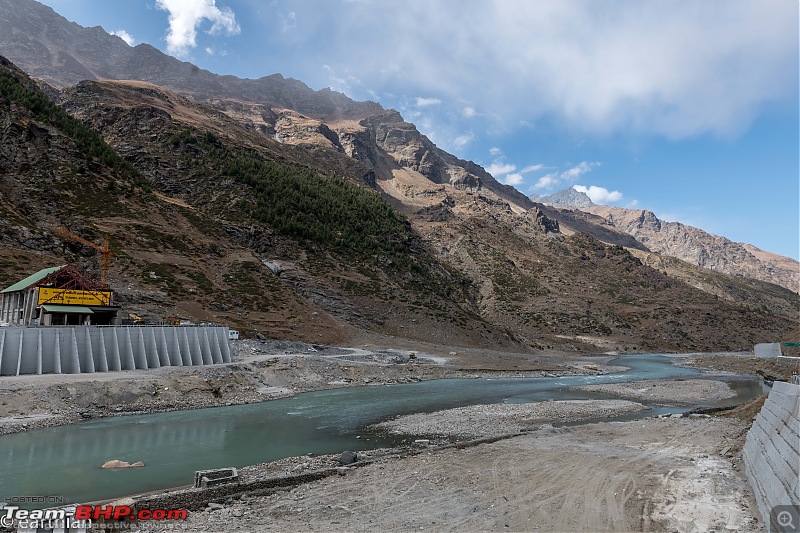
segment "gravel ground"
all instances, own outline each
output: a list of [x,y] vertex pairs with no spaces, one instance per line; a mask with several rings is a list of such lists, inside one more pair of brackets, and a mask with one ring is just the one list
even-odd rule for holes
[[665,405],[688,404],[714,402],[733,397],[737,394],[725,382],[710,380],[691,379],[687,380],[680,380],[636,381],[624,383],[590,385],[572,388],[572,390],[603,392],[629,399],[644,401],[648,403]]
[[[242,498],[203,512],[193,512],[180,526],[182,531],[201,532],[391,531],[654,531],[763,531],[751,494],[735,456],[722,455],[720,451],[740,444],[747,424],[738,420],[652,418],[633,422],[593,424],[568,428],[544,429],[507,440],[460,449],[427,450],[403,459],[387,459],[331,477],[267,496]],[[151,523],[140,531],[163,531],[164,524]]]
[[536,403],[476,405],[444,410],[431,413],[421,413],[401,416],[395,419],[377,424],[373,428],[396,434],[405,434],[423,436],[473,438],[518,433],[537,429],[543,424],[561,423],[612,417],[647,409],[641,404],[624,400],[570,400],[568,401],[549,401]]

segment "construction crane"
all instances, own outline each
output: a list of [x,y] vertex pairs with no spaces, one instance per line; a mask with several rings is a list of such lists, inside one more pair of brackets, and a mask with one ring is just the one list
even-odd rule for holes
[[100,268],[101,274],[101,283],[104,288],[108,288],[108,274],[112,257],[117,255],[110,250],[110,239],[108,234],[105,234],[104,243],[102,247],[75,234],[62,227],[56,227],[53,231],[66,240],[74,241],[91,247],[101,252]]

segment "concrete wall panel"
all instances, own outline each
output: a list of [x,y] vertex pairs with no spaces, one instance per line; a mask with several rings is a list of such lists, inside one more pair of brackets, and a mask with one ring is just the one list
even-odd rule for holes
[[13,376],[23,374],[62,373],[86,373],[155,368],[163,366],[197,366],[231,362],[227,327],[210,326],[188,327],[168,327],[146,326],[112,327],[77,326],[73,327],[8,327],[0,328],[0,376]]
[[769,525],[770,511],[777,505],[800,505],[800,386],[776,381],[764,405],[748,433],[743,453],[743,460],[748,481],[753,489],[759,509],[766,524]]

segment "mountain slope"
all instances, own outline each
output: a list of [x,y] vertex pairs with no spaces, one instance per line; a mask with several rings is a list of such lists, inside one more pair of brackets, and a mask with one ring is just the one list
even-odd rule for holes
[[800,292],[800,264],[792,259],[763,251],[749,244],[735,243],[730,240],[678,222],[666,222],[659,219],[649,210],[634,210],[609,206],[581,207],[583,211],[603,217],[612,225],[634,237],[652,251],[678,258],[692,264],[723,273],[765,281],[776,284],[796,292]]
[[[784,309],[774,303],[784,295],[745,291],[749,307],[740,299],[720,302],[712,295],[675,281],[640,262],[620,247],[610,247],[584,235],[562,236],[557,223],[536,207],[521,212],[487,192],[432,182],[414,170],[401,169],[410,182],[415,174],[425,187],[405,191],[425,199],[426,206],[411,214],[410,227],[361,183],[368,168],[334,149],[309,151],[269,139],[214,109],[146,83],[84,82],[62,94],[69,111],[98,130],[156,189],[133,194],[124,178],[114,187],[114,198],[127,202],[127,209],[83,204],[83,196],[75,195],[76,205],[36,209],[36,200],[46,195],[50,182],[37,180],[32,164],[19,160],[4,166],[5,186],[29,214],[26,222],[47,244],[32,243],[27,254],[17,253],[26,244],[12,238],[4,242],[7,278],[38,256],[57,262],[86,250],[66,250],[48,234],[47,226],[61,220],[89,237],[108,231],[121,258],[112,267],[111,280],[127,310],[154,317],[175,315],[218,320],[275,336],[329,341],[347,338],[358,330],[458,345],[515,347],[519,349],[608,350],[633,351],[740,348],[761,337],[779,335],[793,326]],[[334,187],[324,194],[355,199],[359,216],[380,225],[364,228],[327,220],[334,233],[314,231],[314,219],[338,208],[332,203],[300,207],[313,219],[295,218],[291,205],[262,216],[272,190],[287,198],[295,185],[302,189],[301,198],[315,197],[322,181]],[[2,138],[12,152],[57,158],[63,150],[51,142],[34,147],[22,136]],[[3,120],[15,132],[29,114],[22,106],[3,107]],[[342,158],[339,179],[314,168]],[[32,258],[28,263],[19,262],[20,255]],[[85,181],[94,182],[99,178],[91,173]]]
[[[507,200],[526,208],[533,204],[513,187],[502,185],[475,163],[460,160],[440,150],[395,111],[387,111],[375,102],[355,102],[344,95],[328,89],[314,91],[301,82],[276,74],[254,80],[214,74],[166,55],[145,43],[132,48],[119,38],[108,34],[100,27],[84,28],[63,18],[50,8],[31,0],[0,0],[0,50],[24,70],[56,87],[66,87],[88,79],[140,80],[189,95],[199,100],[208,100],[233,113],[241,113],[244,106],[248,115],[259,117],[258,121],[267,120],[261,131],[277,134],[276,121],[280,118],[289,123],[311,119],[324,122],[357,121],[368,130],[365,138],[371,143],[355,157],[365,162],[377,143],[379,149],[391,154],[399,166],[417,170],[436,183],[448,181],[458,184],[481,184]],[[296,113],[281,116],[285,109]]]
[[[396,112],[373,102],[357,102],[331,90],[314,91],[301,82],[277,74],[254,80],[214,74],[168,56],[146,44],[130,47],[118,37],[109,35],[101,28],[84,28],[63,18],[50,8],[31,0],[0,0],[0,48],[27,71],[58,87],[73,85],[84,79],[118,79],[146,81],[206,101],[239,122],[266,136],[285,144],[311,150],[313,158],[326,157],[334,170],[347,162],[330,154],[336,152],[348,156],[366,167],[363,179],[378,186],[396,201],[394,205],[408,214],[425,205],[419,198],[410,198],[403,192],[420,184],[419,175],[433,184],[449,184],[456,188],[478,190],[520,212],[533,207],[533,202],[512,187],[501,184],[477,164],[457,158],[441,150]],[[731,258],[723,257],[716,262],[685,251],[675,251],[674,256],[726,272],[751,276],[797,290],[796,264],[764,259],[756,253],[736,251]],[[562,209],[550,209],[547,216],[559,223],[563,232],[583,232],[608,243],[643,249],[649,245],[640,239],[642,247],[612,224]],[[570,189],[538,200],[550,204],[574,206],[592,204],[585,194]],[[750,264],[742,268],[732,266],[742,257]],[[669,246],[651,248],[672,255]]]
[[[83,81],[57,95],[67,110],[97,131],[155,190],[138,193],[123,181],[109,190],[130,203],[134,214],[101,205],[64,209],[57,205],[47,215],[36,207],[47,195],[48,182],[35,180],[32,166],[24,161],[9,166],[7,188],[29,207],[28,224],[46,236],[48,218],[66,219],[94,234],[107,230],[120,248],[120,262],[111,274],[129,309],[226,321],[251,331],[311,340],[345,338],[357,330],[453,344],[518,348],[622,351],[746,349],[756,341],[776,337],[795,327],[798,297],[743,281],[729,300],[644,264],[620,246],[637,247],[637,241],[597,216],[534,204],[514,189],[501,185],[474,163],[462,161],[440,150],[396,112],[370,103],[360,104],[325,90],[317,92],[283,77],[244,80],[207,74],[148,47],[122,50],[119,64],[107,65],[101,49],[117,38],[75,26],[50,13],[30,13],[9,23],[12,16],[0,11],[21,42],[46,47],[53,61],[43,63],[32,54],[24,57],[51,80],[88,72],[92,77],[156,78],[163,85],[179,89],[193,98],[142,81]],[[8,137],[12,153],[59,153],[59,146],[26,144],[25,136]],[[22,29],[38,16],[48,31],[30,30],[31,41],[22,40]],[[19,124],[22,110],[10,107],[4,123]],[[54,258],[65,252],[35,245],[32,250]],[[14,257],[12,244],[5,254],[10,270]],[[589,234],[620,245],[604,245]],[[86,187],[93,176],[72,185]]]
[[[353,335],[352,326],[380,332],[386,312],[411,313],[424,319],[430,301],[443,308],[435,313],[442,319],[463,323],[452,327],[461,337],[479,345],[508,342],[507,336],[470,312],[469,285],[429,255],[404,218],[358,180],[365,168],[342,166],[352,178],[327,176],[308,166],[308,157],[248,131],[214,109],[201,107],[181,97],[144,84],[86,83],[70,91],[68,97],[95,106],[101,101],[115,101],[119,107],[105,106],[97,112],[111,132],[117,126],[126,154],[141,171],[134,170],[97,137],[123,169],[118,171],[83,151],[69,136],[36,117],[38,105],[56,108],[25,75],[3,60],[0,74],[13,90],[4,85],[0,108],[0,186],[3,210],[0,247],[2,281],[12,281],[34,265],[76,260],[97,267],[94,250],[62,245],[49,231],[56,225],[65,225],[90,239],[109,232],[118,258],[111,267],[111,281],[120,303],[129,311],[154,319],[170,316],[223,321],[247,331],[262,331],[274,336],[331,342]],[[62,114],[93,135],[97,135],[61,110]],[[424,311],[407,311],[412,300]],[[231,137],[212,133],[223,126]]]

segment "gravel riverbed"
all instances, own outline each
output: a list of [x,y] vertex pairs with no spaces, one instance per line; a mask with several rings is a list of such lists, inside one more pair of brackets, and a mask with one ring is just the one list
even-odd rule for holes
[[472,438],[517,433],[538,429],[543,424],[552,424],[614,417],[646,409],[642,404],[625,400],[567,400],[520,404],[505,404],[475,405],[444,410],[431,413],[421,413],[406,415],[374,425],[373,428],[387,431],[394,434],[405,434],[421,436]]

